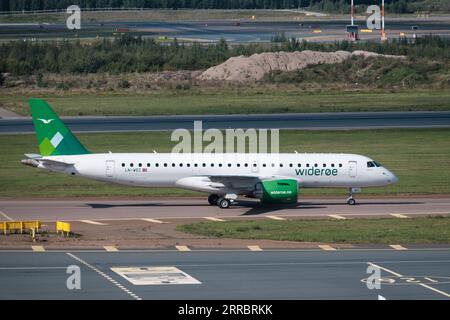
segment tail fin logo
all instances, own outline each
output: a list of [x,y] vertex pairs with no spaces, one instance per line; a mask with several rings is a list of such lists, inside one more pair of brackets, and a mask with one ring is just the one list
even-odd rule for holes
[[56,119],[36,119],[38,120],[45,124],[49,124]]

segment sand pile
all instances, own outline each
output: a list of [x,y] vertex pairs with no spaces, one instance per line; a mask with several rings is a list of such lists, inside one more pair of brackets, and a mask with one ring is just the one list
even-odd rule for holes
[[292,71],[305,68],[310,65],[325,64],[336,64],[341,63],[353,56],[361,56],[365,58],[374,57],[378,57],[397,58],[404,59],[404,56],[383,55],[371,52],[363,51],[354,51],[353,53],[346,51],[326,52],[311,51],[308,50],[299,52],[282,52],[255,54],[249,57],[241,56],[231,58],[219,65],[210,68],[201,74],[197,79],[207,81],[234,81],[238,82],[249,81],[256,81],[260,80],[267,74],[274,71]]

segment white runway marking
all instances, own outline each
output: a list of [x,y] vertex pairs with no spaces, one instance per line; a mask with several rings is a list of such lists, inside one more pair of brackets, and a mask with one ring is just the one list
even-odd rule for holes
[[167,223],[160,220],[147,218],[146,218],[142,218],[141,220],[152,223],[162,224]]
[[177,246],[176,245],[176,249],[179,251],[185,252],[190,251],[192,250],[189,248],[189,247],[181,245]]
[[333,215],[328,215],[328,217],[330,217],[334,219],[341,220],[347,220],[347,218],[343,216],[339,215],[331,214]]
[[250,245],[248,246],[247,246],[250,251],[263,251],[263,250],[260,246],[256,245]]
[[192,284],[201,284],[201,282],[177,268],[172,266],[159,266],[155,267],[151,266],[141,266],[137,267],[115,267],[110,269],[133,284],[138,286],[147,285],[169,285]]
[[13,219],[6,214],[4,212],[0,211],[0,215],[4,217],[5,218],[10,221],[14,221],[14,219]]
[[66,253],[68,255],[79,262],[83,264],[92,270],[112,283],[127,294],[129,295],[133,298],[137,300],[142,300],[142,298],[141,298],[129,290],[127,289],[109,276],[80,258],[70,253]]
[[35,252],[44,252],[46,251],[44,247],[43,246],[39,246],[35,245],[37,246],[31,246],[32,250]]
[[104,249],[108,252],[118,252],[119,250],[114,246],[104,246]]
[[390,247],[396,250],[409,250],[401,245],[390,245]]
[[98,225],[103,225],[103,226],[107,225],[106,223],[96,222],[98,221],[86,220],[81,220],[79,221],[87,224]]
[[397,218],[401,218],[404,219],[409,218],[409,217],[403,214],[392,214],[390,215]]
[[[368,264],[378,268],[398,277],[404,277],[404,276],[398,273],[384,267],[382,267],[378,265],[371,262],[368,262]],[[432,287],[428,285],[421,283],[417,284],[428,289],[445,296],[446,297],[450,298],[450,294]]]
[[205,217],[203,218],[211,221],[220,222],[225,222],[225,220],[223,219],[218,218],[214,217]]
[[283,221],[287,220],[284,218],[283,217],[270,215],[271,216],[267,216],[267,218],[274,220]]
[[320,248],[325,251],[336,251],[337,249],[329,245],[319,245],[319,249]]

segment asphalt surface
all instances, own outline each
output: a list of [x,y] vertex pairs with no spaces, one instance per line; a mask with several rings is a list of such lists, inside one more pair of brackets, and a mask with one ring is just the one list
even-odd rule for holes
[[295,207],[285,206],[260,206],[256,201],[242,201],[226,210],[208,204],[206,199],[163,199],[141,200],[54,200],[40,200],[30,201],[16,200],[0,201],[0,220],[38,220],[52,222],[58,219],[67,221],[90,220],[118,220],[150,218],[163,220],[168,219],[216,217],[223,218],[250,217],[264,217],[276,215],[282,217],[325,217],[329,215],[340,215],[348,218],[366,216],[384,216],[394,214],[399,214],[408,216],[433,214],[438,215],[450,214],[450,198],[395,198],[357,199],[359,205],[353,206],[346,205],[344,196],[342,199],[335,198],[329,199],[300,199],[299,205]]
[[[350,24],[348,20],[316,20],[280,21],[241,21],[239,27],[235,21],[223,20],[214,21],[180,21],[176,22],[162,21],[128,22],[82,23],[82,30],[77,32],[69,31],[64,23],[38,24],[33,23],[27,24],[0,24],[0,39],[37,38],[47,39],[58,38],[74,38],[76,33],[80,38],[93,38],[97,36],[111,37],[116,28],[125,28],[145,36],[159,36],[204,42],[213,42],[223,38],[232,43],[270,42],[275,34],[284,32],[288,38],[294,37],[307,39],[320,42],[329,42],[347,39],[346,26]],[[387,18],[386,29],[389,36],[397,39],[402,31],[410,36],[412,36],[411,26],[418,26],[418,36],[431,34],[443,36],[450,36],[450,17],[440,19],[431,18],[425,19],[402,19],[394,20]],[[380,39],[380,32],[376,30],[372,33],[361,33],[361,39]],[[367,28],[366,21],[359,20],[355,22],[362,29]],[[319,34],[313,30],[321,30]]]
[[[357,299],[377,300],[379,295],[387,299],[450,299],[450,248],[400,251],[388,250],[359,250],[326,251],[304,250],[251,252],[247,251],[194,251],[181,253],[172,251],[94,252],[0,252],[0,299],[178,299],[182,300],[211,299]],[[110,269],[116,267],[159,267],[174,266],[200,282],[195,284],[135,285]],[[68,290],[66,284],[69,274],[66,273],[67,267],[73,265],[80,266],[81,290]],[[367,279],[370,275],[367,271],[369,264],[381,269],[381,289],[369,290],[363,279]]]
[[[155,131],[174,130],[180,128],[193,129],[195,121],[202,121],[203,129],[215,128],[219,129],[234,128],[265,128],[319,130],[338,130],[361,129],[392,128],[450,128],[450,111],[440,112],[380,112],[346,113],[283,114],[221,115],[175,116],[120,117],[68,117],[63,120],[73,132],[116,132],[139,131]],[[0,119],[0,134],[29,133],[34,133],[34,128],[30,118],[19,118],[17,119]]]

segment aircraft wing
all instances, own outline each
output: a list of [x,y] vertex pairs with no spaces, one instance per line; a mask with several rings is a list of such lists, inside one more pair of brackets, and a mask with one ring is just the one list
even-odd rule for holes
[[255,189],[255,185],[259,182],[270,180],[284,179],[284,177],[276,176],[267,176],[269,177],[254,175],[208,175],[204,176],[194,176],[181,179],[176,183],[180,187],[198,191],[223,193],[227,193],[252,194]]

